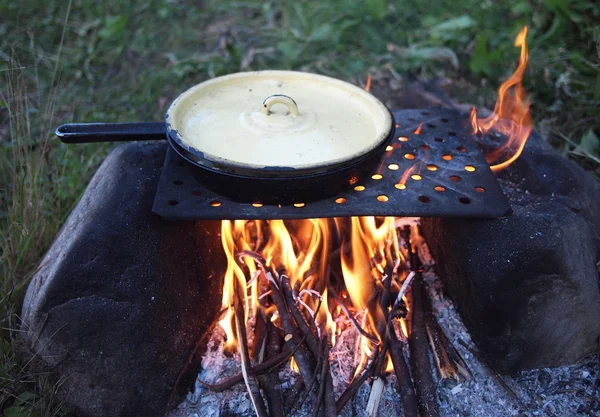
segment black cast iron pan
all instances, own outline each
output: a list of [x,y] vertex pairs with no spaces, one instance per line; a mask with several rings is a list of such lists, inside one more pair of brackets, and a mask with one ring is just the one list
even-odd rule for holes
[[[316,75],[283,71],[265,71],[256,73],[241,73],[215,79],[198,85],[179,96],[170,107],[165,122],[131,123],[73,123],[60,126],[55,133],[65,143],[111,142],[149,140],[167,140],[172,149],[189,164],[190,172],[213,191],[237,201],[275,205],[297,204],[331,197],[344,188],[352,186],[368,175],[380,160],[393,132],[393,117],[384,105],[376,105],[375,123],[384,123],[383,128],[377,127],[376,135],[346,141],[349,134],[372,122],[368,106],[363,103],[366,93],[354,86],[348,88],[345,83],[335,80],[330,102],[323,104],[317,114],[312,114],[309,105],[296,107],[296,102],[280,91],[291,91],[306,104],[307,86],[302,84],[296,89],[297,76],[302,81],[308,77],[318,90],[325,90],[332,79]],[[243,98],[247,96],[250,103],[266,91],[273,90],[277,93],[268,97],[258,111],[245,111]],[[330,108],[342,101],[360,100],[356,110]],[[334,157],[323,156],[327,151],[332,152],[331,144],[340,142],[341,146],[333,150]],[[236,95],[227,103],[228,89],[233,89]],[[243,129],[235,125],[238,112]],[[364,147],[344,153],[348,148],[361,146],[364,140]],[[227,123],[234,124],[232,133],[227,133]],[[303,155],[304,150],[313,148],[313,155]],[[348,92],[350,96],[341,100],[336,96]],[[296,151],[299,156],[297,165],[292,161]],[[240,138],[238,131],[247,132],[247,137]],[[269,163],[268,157],[276,163],[282,158],[284,164]],[[325,135],[317,130],[325,126]],[[266,157],[260,149],[270,152]],[[224,102],[219,109],[218,100]],[[334,131],[329,139],[329,130]],[[335,136],[341,129],[342,135]]]

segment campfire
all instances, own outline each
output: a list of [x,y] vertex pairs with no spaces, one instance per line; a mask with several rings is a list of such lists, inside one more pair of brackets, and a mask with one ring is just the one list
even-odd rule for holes
[[[236,396],[237,406],[227,408],[233,415],[283,416],[287,415],[346,416],[352,399],[362,396],[361,411],[370,417],[396,414],[390,403],[390,392],[406,417],[439,416],[435,378],[463,381],[470,376],[467,366],[437,321],[432,276],[433,263],[419,229],[420,217],[499,218],[511,210],[493,174],[507,167],[520,156],[533,125],[522,81],[527,64],[526,26],[514,41],[522,49],[516,71],[499,89],[495,109],[486,117],[479,117],[474,107],[470,115],[444,109],[391,111],[368,92],[372,84],[369,76],[365,90],[321,75],[281,71],[233,74],[202,83],[181,94],[170,106],[165,123],[117,124],[66,124],[56,131],[65,142],[133,140],[141,137],[170,142],[151,211],[168,220],[221,220],[220,241],[226,259],[219,315],[198,345],[206,347],[195,390]],[[217,399],[205,409],[220,406]]]
[[[450,378],[460,381],[470,376],[467,367],[435,319],[420,257],[427,248],[419,234],[418,218],[362,217],[355,216],[295,220],[223,220],[221,228],[222,246],[227,258],[227,268],[223,280],[222,310],[218,318],[219,329],[211,334],[210,348],[204,364],[215,368],[201,374],[197,382],[215,392],[223,392],[239,384],[245,385],[252,412],[259,416],[310,415],[338,416],[363,385],[370,385],[365,411],[368,416],[377,416],[386,384],[393,383],[400,398],[405,416],[439,416],[434,380],[429,357],[431,351],[439,378]],[[529,107],[521,81],[527,64],[526,27],[517,36],[515,45],[522,49],[517,71],[501,86],[495,110],[487,118],[478,118],[474,107],[471,113],[472,134],[481,140],[491,134],[506,141],[485,154],[493,172],[500,171],[519,157],[532,127]],[[410,181],[420,181],[423,170],[435,171],[437,167],[425,158],[416,161],[406,169],[394,187],[399,190],[406,189]],[[381,179],[384,168],[398,170],[384,159],[372,179]],[[239,365],[238,372],[227,372],[219,357]],[[390,151],[409,139],[401,137],[386,149]],[[421,135],[422,123],[413,132]],[[468,166],[464,169],[470,173],[476,168]]]
[[[223,221],[221,235],[228,262],[224,283],[222,320],[218,321],[225,335],[223,353],[239,356],[241,372],[229,378],[199,382],[212,390],[221,391],[238,384],[245,383],[255,413],[260,416],[273,415],[292,415],[304,408],[314,415],[338,415],[364,382],[371,380],[372,387],[367,407],[368,415],[376,415],[387,376],[394,373],[406,416],[435,415],[435,391],[428,356],[428,344],[432,349],[441,376],[459,379],[467,377],[466,367],[433,318],[430,301],[425,295],[418,252],[422,245],[416,219],[353,217],[348,218],[299,220],[286,222],[280,220],[262,221]],[[282,392],[278,369],[289,366],[298,375],[295,385]],[[353,334],[354,348],[343,353],[338,347],[338,339],[348,339]],[[339,362],[353,362],[353,369],[346,375],[332,375],[334,362],[336,371],[349,364]],[[403,346],[409,344],[413,367],[406,363]],[[345,386],[340,395],[335,395],[341,386]]]

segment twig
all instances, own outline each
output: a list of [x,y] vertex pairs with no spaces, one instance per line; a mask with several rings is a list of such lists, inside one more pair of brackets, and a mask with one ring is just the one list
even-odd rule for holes
[[331,288],[328,290],[342,310],[360,334],[370,340],[377,345],[381,344],[379,340],[376,336],[372,335],[362,328],[354,316],[350,312],[345,304],[339,297],[337,293]]
[[251,375],[249,374],[250,362],[249,352],[248,352],[245,328],[244,313],[239,289],[237,285],[237,280],[234,280],[234,305],[236,329],[238,345],[241,361],[242,374],[254,409],[258,417],[267,417],[267,413],[264,402],[256,385],[256,381],[250,379]]
[[412,372],[414,378],[419,410],[422,417],[439,417],[439,410],[436,388],[433,378],[428,352],[428,343],[423,311],[422,290],[422,280],[419,272],[417,273],[412,286],[412,330],[410,334],[409,342],[411,358]]
[[402,351],[402,347],[398,339],[394,330],[391,328],[388,335],[389,339],[389,351],[393,364],[397,382],[397,390],[401,397],[405,417],[418,417],[418,411],[417,402],[413,385],[405,359]]
[[266,259],[258,253],[253,251],[247,250],[242,250],[244,251],[240,251],[237,255],[237,258],[240,260],[245,257],[248,257],[252,259],[260,266],[262,266],[262,268],[266,268]]
[[298,327],[306,337],[306,343],[315,359],[318,359],[320,353],[319,348],[319,343],[310,326],[307,324],[305,319],[299,309],[294,298],[291,287],[289,277],[284,273],[280,275],[281,289],[286,299],[289,310]]
[[448,378],[452,378],[459,382],[465,379],[469,376],[468,368],[460,356],[446,336],[433,314],[431,303],[427,290],[423,298],[423,306],[425,318],[427,334],[434,357],[437,368],[441,379]]
[[[304,337],[296,347],[296,348],[290,351],[289,349],[274,356],[269,358],[262,363],[257,365],[249,370],[250,373],[255,376],[266,374],[278,368],[289,360],[304,341]],[[214,392],[222,392],[243,381],[243,376],[241,372],[224,381],[216,384],[210,384],[198,379],[197,380],[200,384],[208,388]]]
[[295,350],[294,358],[306,385],[311,385],[315,366],[315,362],[313,357],[304,344],[300,342],[301,338],[287,307],[284,296],[271,273],[267,273],[267,277],[272,291],[272,298],[278,310],[284,330],[286,334],[285,340],[292,350]]
[[258,307],[255,320],[254,333],[254,341],[253,345],[251,349],[251,355],[252,359],[256,362],[262,362],[264,357],[267,344],[267,326],[266,319],[264,315],[264,311],[262,306]]
[[[266,396],[270,417],[284,417],[285,415],[279,379],[277,373],[270,373],[266,379],[266,383],[263,388]],[[268,357],[273,357],[277,355],[282,343],[280,334],[270,322],[267,328],[268,337],[267,350]]]
[[325,381],[329,372],[328,369],[328,354],[329,356],[328,342],[325,335],[321,340],[322,345],[323,343],[323,348],[321,351],[322,364],[321,368],[319,392],[313,407],[312,417],[317,417],[318,414],[324,399],[325,391],[327,385]]

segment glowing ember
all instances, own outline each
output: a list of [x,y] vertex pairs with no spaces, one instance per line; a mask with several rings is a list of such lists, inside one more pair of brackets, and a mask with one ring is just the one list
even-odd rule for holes
[[528,59],[528,51],[526,42],[527,32],[527,26],[525,26],[516,37],[515,46],[520,47],[521,51],[518,67],[509,79],[502,84],[498,91],[498,98],[493,113],[486,118],[477,118],[476,109],[472,108],[471,117],[471,122],[474,134],[480,134],[484,135],[491,131],[507,137],[507,143],[485,156],[493,171],[497,172],[505,168],[517,159],[521,154],[532,129],[532,119],[530,113],[530,107],[522,82]]

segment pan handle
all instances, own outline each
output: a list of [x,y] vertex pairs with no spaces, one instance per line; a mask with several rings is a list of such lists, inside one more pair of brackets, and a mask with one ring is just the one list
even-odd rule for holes
[[115,142],[132,141],[162,140],[166,139],[166,130],[164,122],[139,122],[137,123],[74,123],[64,124],[58,127],[55,132],[62,142],[67,143]]

